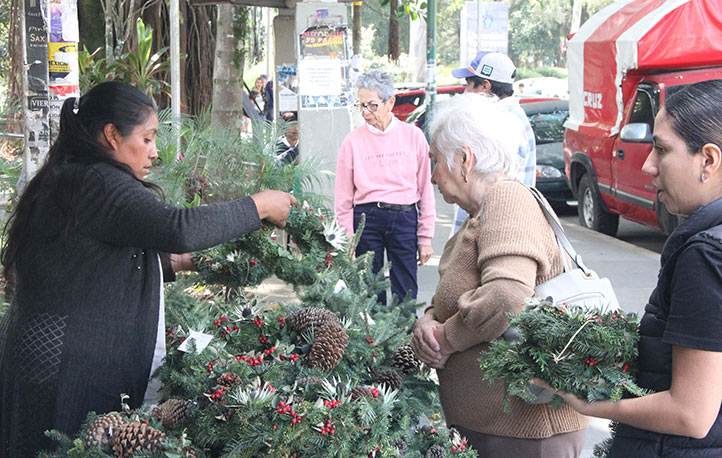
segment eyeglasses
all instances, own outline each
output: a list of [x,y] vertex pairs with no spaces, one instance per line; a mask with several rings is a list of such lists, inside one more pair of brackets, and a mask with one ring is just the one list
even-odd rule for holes
[[366,109],[373,113],[377,111],[378,109],[384,102],[380,103],[372,102],[368,102],[370,103],[358,103],[354,104],[354,108],[360,111],[362,111]]

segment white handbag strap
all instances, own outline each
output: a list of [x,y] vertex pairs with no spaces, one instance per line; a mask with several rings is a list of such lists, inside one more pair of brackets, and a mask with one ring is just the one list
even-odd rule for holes
[[560,250],[565,267],[565,271],[567,271],[567,265],[566,258],[564,255],[564,250],[572,260],[584,273],[588,275],[590,271],[584,264],[579,254],[574,249],[567,237],[563,229],[548,207],[539,190],[529,186],[528,188],[539,204],[550,226],[554,232],[560,246]]

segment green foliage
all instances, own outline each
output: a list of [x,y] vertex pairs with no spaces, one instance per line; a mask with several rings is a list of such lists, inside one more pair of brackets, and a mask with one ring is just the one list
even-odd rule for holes
[[617,422],[610,422],[609,427],[611,435],[595,445],[593,451],[593,458],[607,458],[611,450],[611,446],[615,437],[617,428],[619,423]]
[[541,76],[545,77],[568,78],[568,72],[566,68],[552,67],[541,67],[536,69],[536,70]]
[[[281,244],[281,233],[270,226],[195,255],[199,273],[181,275],[165,292],[167,359],[155,374],[163,383],[163,397],[190,401],[184,423],[165,429],[149,416],[147,406],[132,414],[165,432],[168,438],[167,456],[184,456],[192,451],[198,456],[229,457],[281,457],[295,452],[297,457],[401,456],[423,457],[433,444],[461,457],[477,456],[459,437],[452,437],[443,426],[416,428],[420,415],[437,417],[440,410],[435,384],[427,367],[403,376],[399,391],[383,384],[375,378],[384,371],[402,372],[394,366],[394,352],[410,342],[416,301],[395,299],[389,307],[377,303],[376,295],[388,286],[383,272],[373,273],[373,253],[353,257],[364,223],[349,241],[339,232],[329,210],[299,198],[300,204],[292,209],[285,231],[289,244]],[[161,165],[152,178],[163,185],[167,196],[189,206],[212,200],[225,200],[275,185],[282,189],[303,181],[299,167],[275,165],[265,151],[276,127],[265,125],[270,130],[254,129],[258,137],[249,140],[230,133],[207,132],[205,119],[171,119],[162,112],[158,144]],[[286,316],[308,307],[326,308],[335,314],[348,337],[336,366],[325,371],[312,366],[316,330],[300,333],[286,325]],[[246,296],[243,287],[254,285],[272,274],[292,284],[302,304],[286,305]],[[74,439],[51,432],[60,442],[60,450],[51,456],[104,456],[98,449],[87,450],[82,442],[88,424]],[[177,350],[194,330],[213,336],[209,345],[197,353],[192,341],[188,353]],[[173,132],[180,132],[185,156],[178,160]]]
[[[638,333],[636,316],[619,311],[606,313],[593,309],[585,309],[572,305],[553,308],[547,301],[529,300],[529,306],[517,317],[511,317],[511,326],[516,328],[521,336],[520,341],[510,341],[499,339],[491,343],[488,351],[483,352],[479,361],[485,380],[492,382],[497,379],[504,379],[507,396],[516,396],[524,400],[533,401],[536,397],[529,389],[529,379],[538,378],[546,381],[557,390],[570,393],[588,401],[603,400],[620,400],[625,391],[637,396],[648,394],[635,384],[633,375],[637,352]],[[560,405],[562,401],[557,396],[555,404]]]
[[126,53],[114,60],[99,57],[100,47],[91,53],[84,47],[78,54],[81,92],[85,92],[94,86],[105,81],[117,80],[125,82],[138,88],[152,98],[166,92],[169,87],[169,83],[160,78],[160,73],[166,71],[169,65],[169,60],[165,60],[164,55],[169,47],[163,47],[156,52],[152,52],[153,31],[150,26],[146,27],[139,17],[136,24],[137,44],[135,51]]
[[78,59],[80,74],[79,76],[81,93],[85,93],[97,84],[107,81],[115,79],[115,72],[116,66],[104,58],[97,57],[100,52],[100,47],[90,53],[84,45],[83,48],[78,54]]
[[140,17],[136,21],[137,45],[135,52],[129,52],[121,56],[116,62],[118,75],[122,75],[124,81],[136,87],[151,97],[156,96],[170,87],[166,81],[158,78],[158,73],[165,71],[169,65],[169,60],[162,60],[169,47],[164,47],[152,54],[153,29],[149,26],[147,28]]

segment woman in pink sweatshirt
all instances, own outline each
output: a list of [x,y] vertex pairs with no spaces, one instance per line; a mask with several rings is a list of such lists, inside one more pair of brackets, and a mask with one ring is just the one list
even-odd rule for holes
[[[374,252],[374,272],[380,271],[383,266],[385,253],[391,263],[391,291],[402,300],[409,294],[415,299],[417,292],[417,266],[426,263],[432,255],[431,240],[434,234],[435,212],[434,194],[430,179],[431,174],[428,144],[421,130],[415,126],[398,121],[391,112],[395,100],[393,80],[390,75],[380,70],[372,70],[361,75],[357,80],[358,94],[357,108],[361,113],[366,123],[347,135],[338,154],[335,188],[335,212],[338,223],[351,235],[358,226],[362,215],[366,218],[362,235],[356,250],[357,256],[370,250]],[[386,304],[385,292],[379,295],[379,303]]]

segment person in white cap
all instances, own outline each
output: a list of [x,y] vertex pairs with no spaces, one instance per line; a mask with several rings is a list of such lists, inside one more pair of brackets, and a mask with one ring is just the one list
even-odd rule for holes
[[[496,97],[519,121],[519,138],[518,154],[520,163],[519,172],[512,177],[530,187],[535,186],[536,176],[536,147],[534,134],[524,110],[520,107],[518,98],[512,96],[514,92],[512,85],[516,76],[516,68],[512,61],[504,53],[480,51],[467,67],[453,70],[452,75],[456,77],[465,79],[467,85],[466,92],[482,93],[492,97]],[[457,232],[461,225],[468,215],[463,209],[456,207],[454,226],[451,235]]]

